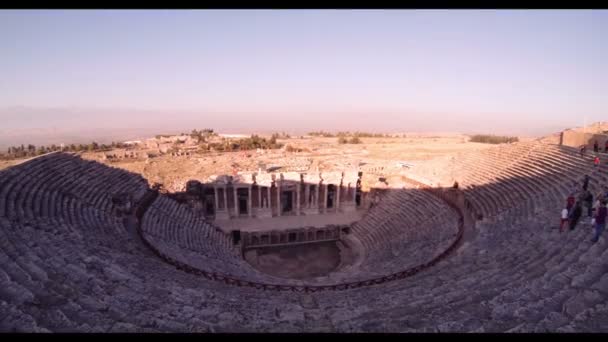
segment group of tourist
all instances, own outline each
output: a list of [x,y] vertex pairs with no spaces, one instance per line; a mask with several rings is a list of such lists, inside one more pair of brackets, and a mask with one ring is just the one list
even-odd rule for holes
[[577,198],[575,198],[575,192],[570,193],[566,201],[566,207],[561,211],[560,232],[564,231],[566,224],[570,230],[574,230],[583,213],[583,206],[587,207],[587,217],[591,219],[591,222],[595,230],[595,235],[591,241],[596,243],[606,226],[606,218],[608,214],[608,190],[604,193],[600,192],[596,197],[595,203],[593,200],[594,196],[588,189],[590,179],[589,175],[585,175],[582,186],[582,190]]

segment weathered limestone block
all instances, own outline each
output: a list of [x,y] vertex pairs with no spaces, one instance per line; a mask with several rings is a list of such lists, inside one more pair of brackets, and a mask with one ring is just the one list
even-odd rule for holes
[[554,332],[557,328],[566,324],[570,321],[566,316],[556,312],[550,312],[536,327],[533,332]]
[[24,313],[17,309],[12,307],[8,309],[8,313],[0,322],[0,331],[5,332],[21,332],[25,333],[38,332],[50,332],[49,330],[38,326],[34,318],[29,315]]
[[138,327],[132,324],[124,322],[116,322],[118,323],[114,324],[108,332],[115,333],[125,333],[139,332],[140,330]]
[[606,294],[608,294],[608,274],[604,274],[597,283],[593,284],[590,288],[595,289],[603,292]]
[[25,303],[32,302],[34,299],[34,295],[27,289],[15,283],[5,283],[0,288],[0,298],[4,300],[8,301],[17,305],[21,305]]
[[304,313],[301,306],[296,305],[291,305],[286,308],[276,309],[275,316],[280,320],[287,321],[291,322],[304,321]]

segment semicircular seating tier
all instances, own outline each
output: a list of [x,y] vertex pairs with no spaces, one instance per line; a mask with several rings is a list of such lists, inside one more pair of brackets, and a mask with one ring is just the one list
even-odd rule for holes
[[[470,169],[492,171],[493,182],[483,181],[472,175],[461,181],[466,196],[484,216],[492,219],[479,222],[456,252],[433,267],[406,279],[355,289],[306,293],[257,290],[253,288],[232,286],[181,271],[163,261],[132,237],[123,220],[118,220],[112,211],[111,197],[114,192],[126,189],[142,196],[146,190],[145,180],[136,175],[61,153],[40,157],[0,172],[0,331],[118,332],[184,332],[203,331],[226,332],[408,332],[525,331],[608,332],[608,251],[604,237],[596,244],[590,243],[591,227],[585,220],[575,229],[561,234],[555,229],[564,200],[585,172],[591,172],[593,191],[606,187],[605,166],[594,172],[590,162],[562,146],[532,146],[530,154],[517,153],[509,166],[499,166],[488,152],[471,154]],[[374,235],[362,225],[374,219],[385,232],[392,231],[393,224],[383,224],[380,212],[383,206],[400,200],[396,194],[389,194],[352,229],[369,251],[376,246],[392,246],[369,256],[369,260],[388,260],[382,253],[394,253],[396,260],[403,260],[393,243],[381,241],[386,234]],[[230,247],[218,248],[224,258],[234,258]],[[514,145],[502,147],[504,153],[524,147]],[[535,163],[553,165],[533,172]],[[429,200],[421,193],[411,192],[420,201]],[[250,274],[250,269],[229,266]]]
[[589,175],[591,180],[589,189],[594,195],[605,189],[601,186],[608,181],[606,161],[598,167],[593,166],[593,156],[588,155],[581,157],[579,152],[572,148],[548,143],[543,139],[535,141],[496,146],[482,151],[463,153],[456,156],[450,167],[444,169],[444,175],[439,176],[443,184],[451,184],[452,177],[458,181],[475,213],[480,214],[485,218],[496,217],[509,208],[520,205],[525,201],[537,201],[539,197],[551,195],[565,199],[564,194],[579,192],[584,175]]
[[252,268],[242,257],[238,248],[233,247],[231,239],[218,228],[206,221],[203,216],[196,213],[186,205],[179,204],[170,198],[160,195],[146,212],[142,224],[143,237],[156,249],[165,256],[195,268],[246,280],[272,284],[299,285],[332,285],[356,281],[361,281],[395,273],[431,260],[449,247],[457,235],[459,218],[457,212],[439,199],[425,191],[413,189],[390,190],[378,206],[365,215],[363,219],[354,225],[351,240],[353,245],[361,246],[360,251],[366,257],[355,267],[347,267],[328,276],[305,281],[284,279],[266,275]]

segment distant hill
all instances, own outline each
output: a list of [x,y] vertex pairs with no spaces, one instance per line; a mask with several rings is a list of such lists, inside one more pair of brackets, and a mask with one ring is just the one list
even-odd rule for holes
[[507,116],[492,117],[469,114],[465,117],[459,119],[444,115],[428,115],[412,113],[370,113],[359,111],[353,112],[349,120],[331,121],[331,112],[298,113],[262,113],[254,114],[205,111],[193,111],[146,110],[123,108],[77,108],[71,107],[41,108],[20,106],[16,107],[0,108],[0,148],[23,144],[45,145],[54,144],[88,143],[92,141],[103,143],[114,141],[136,140],[156,135],[160,132],[170,134],[188,133],[193,129],[212,128],[217,132],[270,134],[276,132],[286,132],[293,136],[303,135],[312,131],[324,130],[333,132],[344,131],[362,131],[374,133],[389,133],[398,131],[421,136],[475,134],[515,135],[519,136],[538,137],[559,131],[576,125],[563,122],[545,122],[532,118],[527,121],[514,122]]

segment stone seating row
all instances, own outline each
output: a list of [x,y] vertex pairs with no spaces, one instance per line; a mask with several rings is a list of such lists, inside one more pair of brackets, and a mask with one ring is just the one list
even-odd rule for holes
[[[377,248],[381,248],[383,243],[394,240],[401,240],[398,236],[409,229],[415,229],[425,221],[446,212],[450,212],[452,210],[440,200],[422,190],[410,189],[403,189],[399,190],[389,190],[383,197],[378,205],[373,207],[362,219],[354,224],[352,228],[353,233],[363,244],[368,251]],[[456,212],[452,212],[453,216],[446,218],[446,223],[449,223],[451,219],[457,220]]]
[[[537,191],[537,197],[522,200],[486,221],[478,222],[472,239],[465,241],[453,256],[408,279],[339,292],[297,293],[268,292],[225,285],[179,271],[148,254],[125,236],[105,233],[103,225],[86,226],[81,219],[72,219],[76,224],[68,223],[70,213],[24,220],[0,216],[0,331],[82,331],[86,332],[133,331],[151,332],[166,331],[186,332],[193,331],[307,331],[444,332],[448,331],[607,332],[606,317],[608,251],[604,236],[596,245],[589,242],[592,232],[589,224],[581,222],[576,230],[560,233],[555,229],[563,202],[574,182],[579,183],[573,176],[541,177],[533,178],[544,182],[530,182],[520,191]],[[62,205],[51,206],[60,212],[70,207],[79,217],[82,210],[109,216],[101,209],[93,210],[69,196],[56,193]],[[397,253],[393,262],[407,262],[402,254]],[[594,186],[601,188],[607,184],[598,181]]]
[[[467,198],[472,204],[476,211],[486,217],[491,217],[519,203],[522,199],[533,198],[556,187],[567,187],[571,184],[580,184],[583,175],[588,174],[592,177],[591,186],[595,191],[597,184],[606,180],[606,178],[598,175],[602,173],[594,169],[592,164],[576,155],[568,152],[557,146],[537,143],[537,146],[530,150],[526,156],[519,159],[506,168],[495,167],[494,163],[482,162],[475,162],[469,171],[461,174],[466,192]],[[539,186],[540,182],[544,186]]]
[[130,192],[135,195],[135,199],[142,196],[147,186],[146,181],[140,176],[94,162],[82,160],[78,157],[65,153],[58,153],[34,159],[19,166],[21,171],[17,174],[10,169],[0,172],[0,177],[2,181],[0,193],[0,215],[11,217],[32,217],[46,213],[59,196],[70,196],[101,210],[110,211],[112,207],[111,196],[118,192]]

